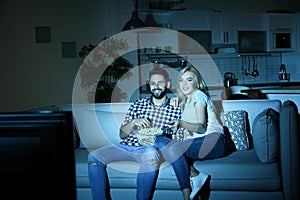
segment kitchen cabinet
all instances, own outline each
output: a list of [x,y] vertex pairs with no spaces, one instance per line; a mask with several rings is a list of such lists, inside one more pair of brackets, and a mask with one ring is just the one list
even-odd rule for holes
[[171,16],[172,22],[172,26],[174,30],[208,30],[210,29],[209,24],[209,14],[208,12],[190,11],[173,11]]
[[295,31],[296,29],[296,16],[295,14],[285,13],[270,13],[269,15],[268,13],[268,18],[269,30],[272,31],[284,31],[288,30]]
[[284,13],[269,13],[268,15],[269,33],[269,37],[268,42],[269,40],[268,49],[269,51],[286,52],[296,51],[297,41],[297,16],[296,14]]
[[181,11],[139,11],[139,15],[141,19],[141,20],[145,21],[147,17],[147,15],[151,14],[155,23],[164,27],[175,30],[207,30],[205,31],[210,30],[209,21],[209,12],[205,11],[183,11],[179,10]]
[[237,14],[237,31],[267,31],[267,26],[268,28],[267,21],[267,15],[265,14],[259,14],[255,13],[251,14],[247,13],[239,13],[241,14]]
[[210,27],[212,31],[212,43],[215,44],[237,44],[237,37],[236,20],[236,16],[235,14],[227,13],[211,13],[210,16]]
[[209,93],[212,100],[212,101],[216,101],[220,100],[218,101],[222,100],[222,96],[224,91],[224,87],[218,87],[220,88],[215,87],[211,87],[210,89],[209,87]]

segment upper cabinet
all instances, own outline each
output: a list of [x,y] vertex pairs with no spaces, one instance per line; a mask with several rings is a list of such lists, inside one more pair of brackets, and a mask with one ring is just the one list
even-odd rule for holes
[[272,31],[281,31],[288,30],[295,31],[296,29],[296,14],[282,13],[270,13],[269,15],[268,13],[268,18],[269,30]]
[[209,14],[208,12],[194,11],[174,11],[171,16],[172,24],[174,30],[210,30],[209,21]]
[[267,16],[266,14],[246,13],[239,13],[241,14],[237,14],[237,31],[267,31]]
[[296,14],[286,13],[271,13],[268,15],[269,35],[269,42],[268,51],[287,52],[292,51],[296,51],[297,49],[297,16]]
[[[166,11],[162,12],[156,11],[152,12],[155,22],[162,26],[185,33],[194,39],[204,47],[209,52],[215,52],[216,49],[223,47],[233,47],[237,50],[240,45],[241,41],[239,38],[239,33],[246,32],[259,33],[264,32],[264,36],[262,36],[261,40],[266,47],[266,51],[278,51],[282,52],[289,51],[295,51],[297,44],[297,40],[300,40],[297,28],[297,22],[299,25],[300,14],[294,13],[234,13],[203,11]],[[145,19],[149,12],[141,12],[141,18]],[[184,46],[188,47],[191,45],[187,44]],[[245,44],[248,41],[244,41]]]
[[205,11],[139,11],[139,15],[142,20],[145,21],[148,19],[152,19],[151,20],[152,25],[153,23],[159,25],[163,27],[168,28],[175,30],[210,30],[209,19],[209,12]]
[[237,42],[237,38],[236,21],[236,17],[234,14],[228,13],[219,13],[215,12],[217,13],[211,13],[210,16],[210,27],[212,31],[212,43],[215,44],[236,44]]

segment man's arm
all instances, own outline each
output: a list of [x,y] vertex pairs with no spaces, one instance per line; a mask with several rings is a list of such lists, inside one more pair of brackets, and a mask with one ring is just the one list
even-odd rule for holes
[[121,139],[123,139],[127,137],[129,134],[130,136],[130,134],[132,130],[135,125],[133,121],[135,120],[132,120],[132,121],[126,124],[121,126],[119,135]]

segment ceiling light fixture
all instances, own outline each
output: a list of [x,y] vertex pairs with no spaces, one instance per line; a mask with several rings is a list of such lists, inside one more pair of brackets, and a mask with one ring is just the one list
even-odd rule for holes
[[135,0],[134,7],[134,11],[133,11],[130,19],[129,20],[124,26],[122,30],[123,31],[129,30],[132,29],[141,27],[145,27],[145,23],[139,18],[137,10],[138,6],[137,4],[138,4],[137,0]]

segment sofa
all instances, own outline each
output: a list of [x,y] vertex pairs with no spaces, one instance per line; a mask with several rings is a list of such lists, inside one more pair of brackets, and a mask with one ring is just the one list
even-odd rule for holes
[[[290,200],[299,199],[299,171],[300,165],[299,142],[299,110],[293,101],[287,101],[260,99],[250,99],[248,100],[226,100],[214,102],[226,131],[226,156],[217,159],[193,162],[195,168],[210,175],[208,180],[200,192],[201,199],[219,200],[236,199]],[[119,142],[118,129],[128,108],[131,103],[99,103],[84,105],[72,105],[72,109],[76,130],[79,135],[75,141],[76,179],[78,200],[87,200],[92,199],[88,176],[87,156],[89,151],[108,144]],[[110,183],[112,199],[116,200],[135,199],[138,164],[129,160],[110,163],[107,169]],[[165,162],[161,165],[154,195],[154,200],[166,199],[179,200],[183,199],[176,177],[171,165]],[[243,133],[244,140],[248,143],[239,146],[233,131]],[[239,111],[244,113],[243,123],[232,123],[230,122],[241,118],[230,115]],[[242,127],[238,131],[236,127]]]

